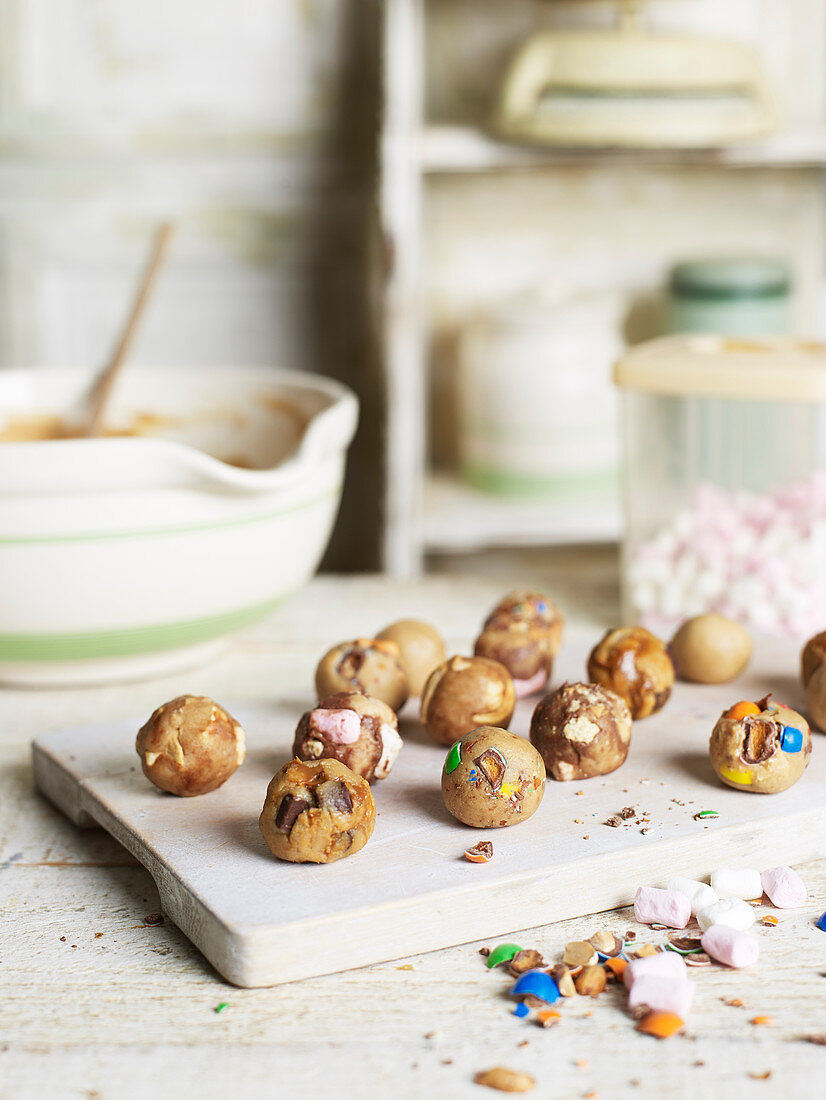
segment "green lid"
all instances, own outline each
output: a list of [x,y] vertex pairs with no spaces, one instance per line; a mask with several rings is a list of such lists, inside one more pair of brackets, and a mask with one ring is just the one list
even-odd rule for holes
[[681,262],[672,269],[670,280],[670,292],[675,298],[714,301],[773,298],[788,296],[791,285],[791,275],[788,265],[780,260],[752,258],[740,258]]

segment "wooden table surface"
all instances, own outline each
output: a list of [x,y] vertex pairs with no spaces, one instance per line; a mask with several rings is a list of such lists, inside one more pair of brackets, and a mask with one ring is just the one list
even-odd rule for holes
[[[803,1038],[826,1030],[826,937],[812,922],[826,907],[826,858],[798,868],[810,890],[810,902],[801,910],[778,912],[779,926],[758,931],[763,953],[757,967],[740,973],[717,968],[698,971],[696,1005],[685,1034],[663,1043],[636,1033],[616,988],[596,1000],[577,998],[562,1002],[563,1021],[548,1031],[513,1016],[505,976],[485,968],[477,943],[272,989],[240,990],[225,984],[170,922],[148,927],[143,918],[160,910],[150,875],[103,832],[77,830],[32,790],[29,740],[47,730],[115,717],[147,715],[156,704],[184,690],[227,699],[294,698],[303,684],[310,699],[313,665],[324,648],[341,638],[369,632],[404,614],[433,619],[456,648],[466,648],[482,615],[503,589],[501,578],[435,578],[391,586],[377,578],[321,578],[257,629],[240,636],[225,657],[202,669],[153,682],[93,689],[1,692],[0,897],[5,918],[0,955],[0,1096],[9,1097],[143,1098],[147,1096],[280,1097],[296,1093],[345,1097],[481,1097],[494,1094],[473,1084],[474,1073],[498,1063],[533,1074],[542,1097],[657,1098],[665,1096],[813,1097],[826,1091],[826,1049]],[[611,562],[570,558],[550,575],[516,579],[548,583],[572,618],[594,624],[594,635],[618,616]],[[640,938],[661,943],[665,933],[646,933],[625,910],[519,932],[517,943],[538,947],[554,962],[566,943],[601,929],[637,928]],[[752,1025],[755,1015],[771,1015],[773,1026]]]

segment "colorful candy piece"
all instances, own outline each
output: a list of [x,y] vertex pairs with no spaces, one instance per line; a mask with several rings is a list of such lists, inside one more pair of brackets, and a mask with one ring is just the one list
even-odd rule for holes
[[510,993],[514,996],[524,996],[530,994],[544,1001],[549,1004],[553,1004],[560,996],[559,989],[552,977],[542,970],[530,970],[521,975],[511,988]]
[[623,981],[627,989],[631,989],[636,981],[641,977],[655,977],[667,980],[687,980],[687,971],[685,963],[681,955],[673,952],[658,952],[655,954],[631,961],[623,972]]
[[554,1010],[542,1010],[537,1013],[536,1018],[538,1022],[544,1029],[555,1025],[562,1019],[562,1014]]
[[729,708],[725,715],[726,719],[739,720],[745,717],[760,714],[760,707],[756,703],[745,701],[740,701]]
[[607,957],[605,961],[606,968],[612,972],[617,979],[622,978],[624,972],[629,964],[626,959],[618,957]]
[[488,968],[493,968],[511,960],[517,953],[523,950],[522,946],[512,943],[503,943],[494,948],[487,957],[486,964]]
[[753,908],[743,900],[736,898],[726,898],[697,913],[697,920],[702,932],[717,924],[721,924],[742,931],[754,924],[756,918]]
[[801,878],[792,868],[781,866],[764,871],[761,876],[762,889],[776,908],[793,908],[803,905],[807,898],[807,889]]
[[650,887],[639,887],[635,896],[634,908],[637,921],[649,924],[658,923],[674,928],[685,928],[691,917],[691,906],[687,896],[677,891],[668,889],[664,890]]
[[717,961],[733,968],[743,968],[754,964],[759,956],[759,944],[755,938],[737,929],[720,924],[716,924],[706,930],[701,938],[701,944],[705,953]]
[[685,1019],[689,1014],[695,990],[695,984],[687,979],[676,979],[644,975],[637,978],[629,993],[628,1008],[633,1011],[647,1005],[650,1010],[672,1013]]
[[730,782],[746,786],[752,784],[752,775],[747,769],[733,769],[722,765],[719,769],[720,776]]
[[457,740],[451,747],[447,755],[445,766],[445,772],[449,774],[456,770],[461,763],[461,742]]
[[515,1007],[513,1013],[516,1017],[522,1018],[526,1017],[529,1013],[529,1009],[527,1005],[520,1001]]
[[738,898],[744,900],[758,899],[762,897],[763,889],[760,873],[756,870],[745,868],[734,868],[728,867],[715,870],[711,876],[711,885],[718,895],[718,899]]
[[677,1015],[666,1012],[651,1012],[638,1023],[637,1030],[661,1039],[670,1037],[684,1026],[684,1021]]
[[826,931],[826,912],[824,912],[818,919],[816,922],[816,927],[822,931]]
[[781,734],[780,743],[781,750],[788,753],[797,753],[802,750],[804,741],[803,732],[797,728],[792,726],[784,726]]
[[670,879],[667,884],[666,888],[684,894],[689,900],[692,915],[696,916],[698,912],[719,900],[718,896],[713,887],[701,881],[678,876]]

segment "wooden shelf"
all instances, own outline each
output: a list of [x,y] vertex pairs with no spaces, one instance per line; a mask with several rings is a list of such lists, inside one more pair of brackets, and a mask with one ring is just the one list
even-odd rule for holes
[[697,165],[715,165],[735,167],[805,167],[826,165],[826,128],[822,127],[780,133],[756,142],[737,143],[724,147],[698,150],[550,148],[523,146],[502,141],[473,126],[441,124],[425,125],[420,133],[419,148],[422,170],[433,174],[533,168],[571,164],[588,164],[594,162]]
[[430,475],[425,483],[423,538],[425,550],[444,553],[466,553],[494,547],[512,547],[610,543],[620,539],[622,524],[618,493],[603,493],[566,500],[547,498],[509,498],[479,491],[448,475]]

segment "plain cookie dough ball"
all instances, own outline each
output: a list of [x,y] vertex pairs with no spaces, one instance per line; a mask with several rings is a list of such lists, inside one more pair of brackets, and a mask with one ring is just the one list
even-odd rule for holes
[[428,679],[421,697],[420,714],[422,722],[433,739],[444,745],[450,745],[464,734],[483,724],[507,725],[512,717],[516,699],[511,675],[500,663],[486,658],[454,656],[434,670]]
[[528,819],[537,809],[543,797],[545,782],[545,766],[539,753],[528,741],[503,729],[486,725],[465,734],[449,749],[443,769],[441,784],[445,806],[452,815],[465,824],[480,828],[495,828],[509,826]]
[[402,747],[396,715],[392,709],[381,701],[364,694],[355,692],[341,692],[330,696],[317,707],[305,713],[299,721],[292,749],[294,756],[302,760],[317,760],[323,758],[334,758],[371,783],[376,779],[383,779],[387,777]]
[[801,654],[801,679],[804,687],[806,687],[815,671],[824,664],[826,664],[826,630],[815,635],[806,642]]
[[812,744],[808,723],[801,715],[766,698],[757,702],[738,702],[721,715],[712,732],[709,745],[710,760],[717,775],[725,783],[733,788],[755,793],[776,793],[788,789],[801,777],[809,762]]
[[533,713],[530,730],[530,740],[541,754],[548,772],[555,780],[583,779],[612,772],[621,766],[626,759],[631,739],[632,719],[627,703],[610,689],[598,684],[567,683],[541,700]]
[[377,640],[391,641],[398,646],[401,664],[407,676],[410,696],[419,697],[426,681],[431,672],[446,659],[446,651],[444,642],[440,634],[430,624],[416,620],[400,620],[389,625],[376,635]]
[[395,711],[400,709],[408,697],[408,681],[400,659],[399,647],[392,641],[360,638],[353,641],[341,643],[328,651],[322,658],[317,667],[315,679],[318,698],[322,700],[335,693],[345,691],[358,691],[383,701]]
[[175,795],[190,797],[210,792],[222,785],[245,760],[245,731],[228,713],[210,698],[183,695],[158,707],[136,737],[136,750],[140,756],[144,774],[156,786]]
[[591,652],[587,665],[589,681],[608,687],[627,702],[633,719],[642,719],[661,709],[670,696],[674,680],[674,668],[664,643],[645,628],[634,626],[609,630]]
[[746,628],[739,623],[716,613],[707,613],[686,620],[677,631],[671,641],[669,651],[677,675],[686,680],[699,683],[712,684],[727,682],[737,677],[746,667],[752,654],[752,641]]
[[280,859],[295,862],[329,863],[358,852],[369,840],[375,826],[375,803],[368,783],[338,760],[324,759],[316,762],[292,761],[285,764],[270,782],[259,822],[261,832],[272,853]]
[[826,732],[826,665],[822,665],[814,670],[807,683],[805,695],[807,713],[814,727],[822,732]]

